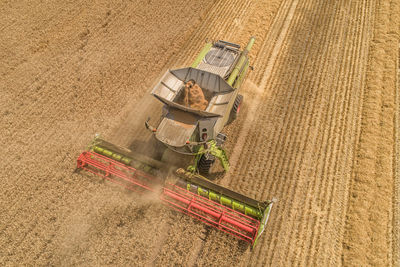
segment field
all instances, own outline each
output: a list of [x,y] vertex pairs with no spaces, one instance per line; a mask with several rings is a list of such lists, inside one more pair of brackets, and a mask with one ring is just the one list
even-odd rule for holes
[[[1,1],[0,36],[0,169],[0,264],[4,266],[27,265],[115,265],[162,266],[166,265],[205,266],[400,266],[400,93],[399,89],[400,71],[400,1],[293,0],[191,1],[176,0],[120,1],[44,1]],[[190,65],[202,47],[205,39],[230,41],[245,45],[251,35],[257,38],[250,55],[254,70],[250,72],[243,87],[244,102],[239,119],[227,127],[228,142],[226,146],[232,167],[229,172],[218,180],[220,184],[259,200],[277,198],[266,231],[254,251],[239,241],[163,206],[152,196],[142,198],[91,175],[74,173],[76,158],[97,132],[106,139],[127,146],[142,139],[143,126],[137,119],[147,115],[141,112],[154,105],[148,91],[166,69]]]

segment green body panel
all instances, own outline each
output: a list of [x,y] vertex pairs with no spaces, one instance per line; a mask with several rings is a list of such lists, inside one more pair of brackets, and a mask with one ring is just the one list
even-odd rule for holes
[[231,206],[232,204],[232,200],[230,198],[223,196],[221,196],[220,199],[220,204],[227,206]]
[[255,41],[255,38],[253,37],[251,38],[250,38],[249,42],[246,47],[243,51],[236,65],[230,75],[227,81],[228,84],[232,86],[238,76],[241,72],[244,67],[245,63],[246,65],[248,61],[247,58],[247,56],[253,45]]
[[196,68],[198,66],[205,56],[210,50],[212,46],[212,43],[206,43],[206,44],[199,54],[195,60],[192,64],[191,66],[192,68]]
[[229,170],[230,164],[229,166],[229,161],[225,151],[220,147],[216,146],[215,140],[211,148],[210,153],[220,160],[222,166],[226,172]]
[[[229,188],[223,187],[198,174],[187,171],[181,168],[180,168],[175,171],[176,175],[181,178],[181,180],[190,182],[190,183],[203,187],[201,188],[206,188],[215,193],[219,196],[226,196],[228,200],[233,199],[237,201],[245,204],[251,207],[255,207],[260,210],[264,210],[268,204],[267,202],[261,202],[243,195],[237,192],[230,190]],[[187,186],[185,184],[183,187]]]
[[233,86],[234,88],[238,88],[242,83],[244,79],[245,75],[246,76],[249,65],[249,61],[247,61],[242,72],[241,73],[238,79],[237,78]]
[[133,159],[129,158],[117,153],[110,150],[102,147],[98,145],[94,145],[92,148],[94,152],[105,156],[115,160],[123,163],[127,165],[131,165],[130,164],[132,160]]
[[192,188],[197,188],[196,193],[201,196],[209,199],[222,205],[226,206],[242,213],[260,220],[262,219],[263,215],[262,211],[256,207],[252,207],[222,194],[220,194],[209,189],[204,188],[197,184],[194,184],[188,181],[185,181],[186,185],[185,188],[189,191],[193,192]]
[[209,153],[218,158],[221,164],[225,171],[228,171],[230,166],[228,158],[225,151],[220,147],[218,146],[217,145],[215,140],[211,140],[207,142],[207,149],[202,145],[197,146],[197,150],[195,158],[195,163],[187,168],[189,172],[193,172],[193,173],[197,171],[198,163],[200,159],[203,154]]
[[265,228],[269,218],[270,213],[273,203],[274,199],[273,201],[269,203],[269,204],[266,208],[263,213],[263,216],[261,220],[259,229],[256,235],[256,237],[252,246],[253,249],[255,247],[257,242],[259,238],[263,232]]
[[245,51],[249,52],[251,49],[255,41],[255,37],[251,37],[244,51]]
[[116,145],[103,140],[97,135],[88,146],[88,150],[91,150],[97,153],[132,167],[136,169],[141,170],[150,174],[154,174],[159,169],[168,169],[168,167],[162,163],[151,158],[141,155],[134,153],[128,149],[120,147]]

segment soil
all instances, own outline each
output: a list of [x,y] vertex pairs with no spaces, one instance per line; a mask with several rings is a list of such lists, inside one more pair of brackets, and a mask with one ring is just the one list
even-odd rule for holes
[[[0,20],[0,144],[0,179],[0,263],[5,266],[26,265],[131,265],[314,266],[400,266],[399,126],[400,122],[399,74],[400,4],[399,0],[344,1],[309,0],[177,1],[105,1],[65,1],[58,4],[39,1],[3,1],[0,5],[2,16]],[[226,146],[232,167],[217,182],[250,197],[262,200],[277,198],[266,230],[254,249],[232,237],[161,205],[154,195],[139,196],[85,172],[75,173],[75,159],[98,132],[107,140],[140,152],[148,150],[153,140],[143,126],[149,116],[155,125],[163,106],[148,93],[166,69],[189,66],[204,44],[204,39],[225,40],[245,45],[251,35],[257,38],[250,55],[253,68],[240,91],[244,98],[239,117],[225,129],[228,139]]]

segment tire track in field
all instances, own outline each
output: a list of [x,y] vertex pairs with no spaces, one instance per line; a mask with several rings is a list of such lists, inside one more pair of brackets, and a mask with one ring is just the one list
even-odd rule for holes
[[261,80],[268,76],[268,72],[265,70],[265,66],[268,66],[271,60],[270,58],[273,53],[272,51],[277,47],[277,43],[280,38],[282,29],[286,23],[287,25],[287,19],[293,8],[293,2],[289,1],[283,1],[280,7],[272,25],[270,29],[266,32],[266,36],[262,45],[259,52],[256,57],[256,61],[254,64],[255,69],[257,70],[261,67],[261,71],[252,72],[249,78],[255,83],[258,84],[262,82]]

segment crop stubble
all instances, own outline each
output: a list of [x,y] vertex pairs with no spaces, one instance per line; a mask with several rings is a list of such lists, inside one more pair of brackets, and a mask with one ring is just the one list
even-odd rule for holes
[[[398,236],[390,234],[396,223],[396,199],[393,174],[395,159],[393,140],[386,136],[394,136],[395,102],[392,61],[395,55],[389,52],[398,37],[394,16],[398,3],[392,0],[389,4],[378,1],[222,1],[212,4],[207,0],[200,21],[192,16],[182,36],[177,28],[168,39],[155,33],[163,24],[180,25],[179,2],[156,3],[141,6],[140,12],[121,2],[91,6],[85,2],[52,10],[70,24],[77,18],[84,18],[59,33],[58,28],[50,29],[48,36],[57,36],[58,46],[45,36],[28,43],[17,44],[14,38],[7,39],[17,52],[3,67],[1,85],[7,89],[1,99],[4,133],[0,140],[10,145],[1,156],[6,175],[2,189],[0,242],[5,245],[0,260],[4,262],[69,264],[123,264],[135,262],[145,264],[253,265],[266,266],[308,265],[326,266],[370,264],[395,266],[398,262]],[[141,201],[133,195],[85,175],[69,175],[71,164],[80,148],[98,128],[109,138],[124,145],[130,145],[132,137],[142,135],[134,122],[136,111],[150,104],[150,100],[138,101],[166,67],[190,65],[205,38],[226,39],[245,44],[251,34],[258,38],[250,56],[256,69],[249,76],[244,88],[245,101],[238,121],[227,128],[228,137],[227,150],[231,152],[234,163],[230,173],[218,182],[257,199],[278,198],[264,236],[253,252],[240,242],[150,201]],[[11,16],[5,18],[0,28],[4,32],[13,31],[23,38],[19,7],[13,6]],[[179,14],[178,20],[167,21],[168,16],[158,12],[159,5],[168,8],[166,14]],[[46,28],[37,18],[31,30]],[[6,58],[11,50],[2,46],[0,57]],[[77,25],[81,31],[73,43],[67,41],[75,34]],[[366,164],[379,166],[365,175]],[[48,20],[58,21],[58,16],[48,13]],[[378,208],[375,200],[382,195]],[[375,215],[382,220],[368,220]],[[25,45],[34,52],[27,53]],[[361,183],[357,176],[366,178]]]

